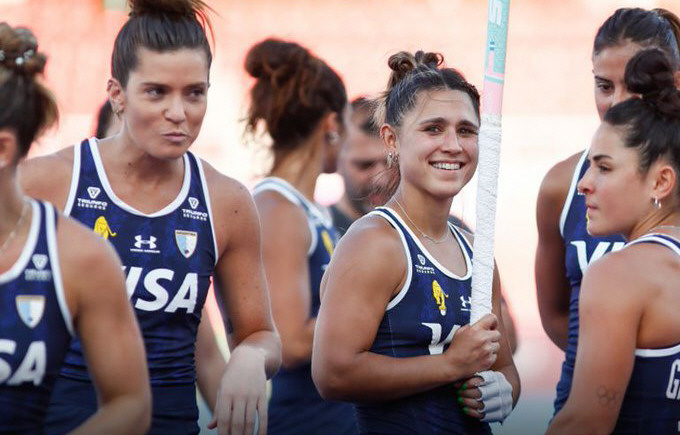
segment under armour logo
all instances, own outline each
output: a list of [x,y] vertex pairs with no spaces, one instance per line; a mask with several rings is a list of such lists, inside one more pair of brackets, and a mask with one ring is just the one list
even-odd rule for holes
[[470,310],[471,302],[471,297],[469,297],[465,298],[464,296],[460,296],[461,306],[461,310],[464,311],[468,311]]
[[89,195],[91,199],[96,199],[100,193],[100,188],[94,187],[88,187],[87,189],[88,195]]
[[35,267],[35,268],[40,270],[44,269],[47,263],[48,259],[47,255],[43,254],[34,254],[32,257],[32,261]]
[[150,236],[148,240],[146,240],[140,235],[136,235],[135,238],[136,242],[135,240],[134,246],[139,249],[143,248],[141,247],[143,246],[147,246],[149,250],[150,249],[156,249],[156,244],[157,238],[153,236]]
[[417,254],[417,257],[422,267],[423,266],[424,266],[426,262],[426,261],[425,257],[421,254]]
[[195,210],[199,204],[199,200],[197,198],[193,197],[189,197],[188,200],[191,207],[191,208]]

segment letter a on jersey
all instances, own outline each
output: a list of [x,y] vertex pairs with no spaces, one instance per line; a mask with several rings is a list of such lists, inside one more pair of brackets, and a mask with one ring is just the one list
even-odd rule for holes
[[36,295],[31,296],[27,295],[20,295],[15,298],[18,313],[21,319],[28,327],[33,328],[39,323],[44,312],[45,304],[45,300],[44,296]]
[[177,246],[182,255],[186,258],[188,258],[194,253],[197,243],[197,234],[196,232],[181,230],[175,230],[175,238]]

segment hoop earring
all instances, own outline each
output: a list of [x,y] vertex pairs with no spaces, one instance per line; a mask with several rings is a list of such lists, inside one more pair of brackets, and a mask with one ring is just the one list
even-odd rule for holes
[[660,200],[656,197],[653,198],[653,202],[654,206],[658,209],[661,209],[661,205],[662,207]]

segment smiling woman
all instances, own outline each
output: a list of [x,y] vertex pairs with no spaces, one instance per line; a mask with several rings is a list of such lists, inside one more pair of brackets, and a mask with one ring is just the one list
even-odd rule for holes
[[[451,201],[473,176],[477,164],[479,119],[479,95],[457,70],[441,67],[442,56],[438,54],[401,52],[390,57],[391,78],[377,114],[393,180],[388,203],[357,221],[342,239],[324,276],[322,300],[315,333],[312,369],[315,382],[323,397],[355,402],[361,432],[376,434],[490,434],[489,421],[501,421],[508,415],[519,395],[519,380],[500,318],[500,297],[497,273],[494,278],[493,312],[471,326],[469,309],[472,253],[469,236],[447,222]],[[493,402],[503,405],[497,411],[490,406]],[[455,382],[463,384],[457,392]]]
[[[113,111],[121,120],[121,130],[114,136],[100,140],[92,138],[50,156],[26,162],[22,169],[22,182],[29,194],[54,202],[67,213],[106,238],[115,247],[127,273],[128,292],[144,337],[153,398],[151,434],[198,434],[195,381],[214,410],[219,430],[252,433],[259,414],[261,432],[266,426],[266,377],[274,374],[280,362],[279,341],[274,331],[261,261],[259,224],[252,198],[241,184],[219,173],[188,150],[200,132],[206,110],[209,73],[212,56],[205,29],[207,6],[200,0],[131,1],[132,13],[116,38],[112,58],[112,76],[107,85]],[[79,341],[73,341],[57,382],[48,417],[47,433],[67,433],[96,409],[97,402]],[[226,367],[220,352],[209,351],[216,346],[207,321],[200,324],[202,310],[213,275],[218,296],[222,299],[230,320],[231,359]]]

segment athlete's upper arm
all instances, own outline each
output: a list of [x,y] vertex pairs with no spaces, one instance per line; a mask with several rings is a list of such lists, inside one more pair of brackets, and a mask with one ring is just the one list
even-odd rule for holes
[[633,367],[637,336],[643,308],[638,289],[645,287],[642,269],[631,262],[629,252],[622,251],[610,254],[590,265],[581,286],[579,342],[573,382],[568,401],[558,417],[567,421],[578,421],[581,427],[597,428],[603,433],[610,433],[614,428]]
[[282,358],[284,366],[290,367],[309,362],[311,355],[313,324],[310,318],[311,295],[308,256],[311,239],[310,229],[304,211],[299,207],[275,192],[265,191],[256,195],[255,200],[262,226],[263,248],[263,258],[274,318],[282,343]]
[[579,155],[575,155],[564,161],[557,164],[546,174],[539,191],[537,202],[536,217],[538,233],[538,242],[535,259],[535,275],[538,304],[544,328],[549,336],[555,344],[564,349],[567,342],[567,317],[569,309],[570,287],[566,277],[564,241],[560,232],[560,217],[566,200],[577,159]]
[[73,161],[73,146],[55,153],[45,156],[28,159],[23,161],[19,166],[18,176],[20,185],[25,193],[30,196],[42,200],[51,202],[58,210],[63,211],[69,193],[72,175]]
[[64,286],[69,307],[73,315],[74,327],[82,342],[90,373],[103,403],[122,396],[136,398],[142,401],[150,399],[149,385],[144,348],[139,328],[131,306],[128,301],[120,260],[111,246],[78,223],[62,216],[59,220],[57,238]]
[[375,338],[376,332],[394,292],[404,284],[407,274],[407,264],[403,246],[396,231],[379,217],[367,216],[356,222],[338,244],[322,282],[322,299],[314,337],[313,370],[316,376],[329,367],[340,367],[351,362],[357,354],[369,350]]
[[252,197],[244,185],[218,173],[214,169],[207,167],[206,174],[210,192],[219,256],[215,271],[215,284],[216,296],[220,298],[227,313],[231,326],[227,329],[230,334],[230,346],[235,346],[252,333],[260,331],[274,331],[271,315],[270,304],[262,263],[262,253],[259,218]]

